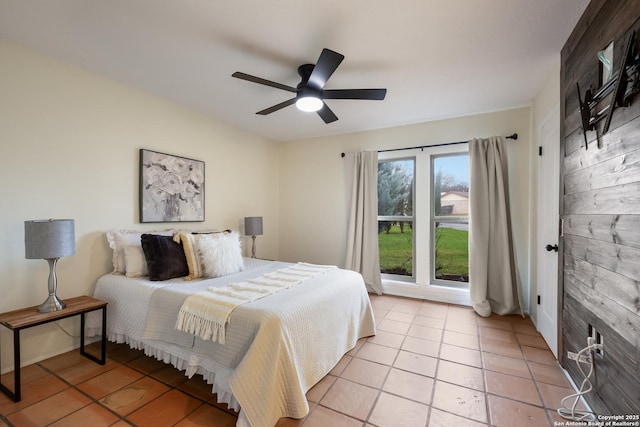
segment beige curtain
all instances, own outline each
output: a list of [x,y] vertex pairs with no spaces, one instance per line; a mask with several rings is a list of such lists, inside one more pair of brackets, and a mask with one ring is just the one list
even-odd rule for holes
[[377,151],[366,151],[368,152],[349,153],[345,154],[347,185],[347,192],[349,199],[349,214],[347,236],[347,247],[345,268],[353,270],[362,274],[368,291],[378,294],[382,294],[378,244],[377,201],[377,173],[378,155]]
[[522,314],[519,278],[512,237],[508,191],[508,181],[506,143],[503,137],[493,137],[486,139],[473,139],[469,143],[470,193],[469,271],[470,298],[473,308],[479,315],[487,317],[493,312],[501,315],[517,313]]

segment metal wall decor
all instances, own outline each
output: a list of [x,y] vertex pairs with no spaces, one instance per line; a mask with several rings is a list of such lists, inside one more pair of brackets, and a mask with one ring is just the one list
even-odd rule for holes
[[[606,81],[603,77],[602,86],[594,95],[590,87],[585,93],[583,100],[579,86],[576,82],[585,145],[585,149],[588,149],[587,131],[598,130],[596,124],[603,119],[605,120],[602,130],[603,135],[607,133],[609,129],[614,110],[618,107],[626,107],[630,105],[632,99],[640,90],[640,57],[637,52],[637,46],[636,31],[632,31],[626,42],[618,70]],[[600,140],[598,135],[598,145]]]

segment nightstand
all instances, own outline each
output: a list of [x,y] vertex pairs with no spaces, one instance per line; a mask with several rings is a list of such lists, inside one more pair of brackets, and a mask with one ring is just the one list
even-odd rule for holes
[[[106,364],[106,310],[107,302],[88,296],[81,296],[65,300],[66,305],[65,309],[47,313],[38,313],[38,306],[17,310],[0,314],[0,324],[13,331],[14,349],[14,388],[13,392],[0,383],[0,390],[15,402],[21,401],[20,374],[20,331],[35,326],[74,316],[81,315],[80,353],[91,360],[102,365]],[[89,312],[102,309],[102,336],[101,359],[85,352],[85,315]]]

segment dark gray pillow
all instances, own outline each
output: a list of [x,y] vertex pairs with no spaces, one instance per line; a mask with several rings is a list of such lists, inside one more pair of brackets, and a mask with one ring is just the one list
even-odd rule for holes
[[184,277],[189,275],[188,266],[182,245],[174,241],[172,236],[166,236],[150,234],[141,234],[141,243],[147,264],[150,281],[161,281],[179,277]]

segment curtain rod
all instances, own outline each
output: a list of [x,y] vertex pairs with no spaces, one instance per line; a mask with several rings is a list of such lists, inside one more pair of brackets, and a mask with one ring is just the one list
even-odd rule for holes
[[[378,153],[385,152],[402,151],[406,150],[419,149],[423,150],[425,148],[444,146],[462,144],[470,142],[468,141],[457,141],[459,142],[439,143],[441,144],[427,145],[410,147],[379,150],[378,149]],[[519,134],[515,133],[504,138],[509,139],[517,140]],[[345,152],[341,153],[341,157],[345,158]]]

